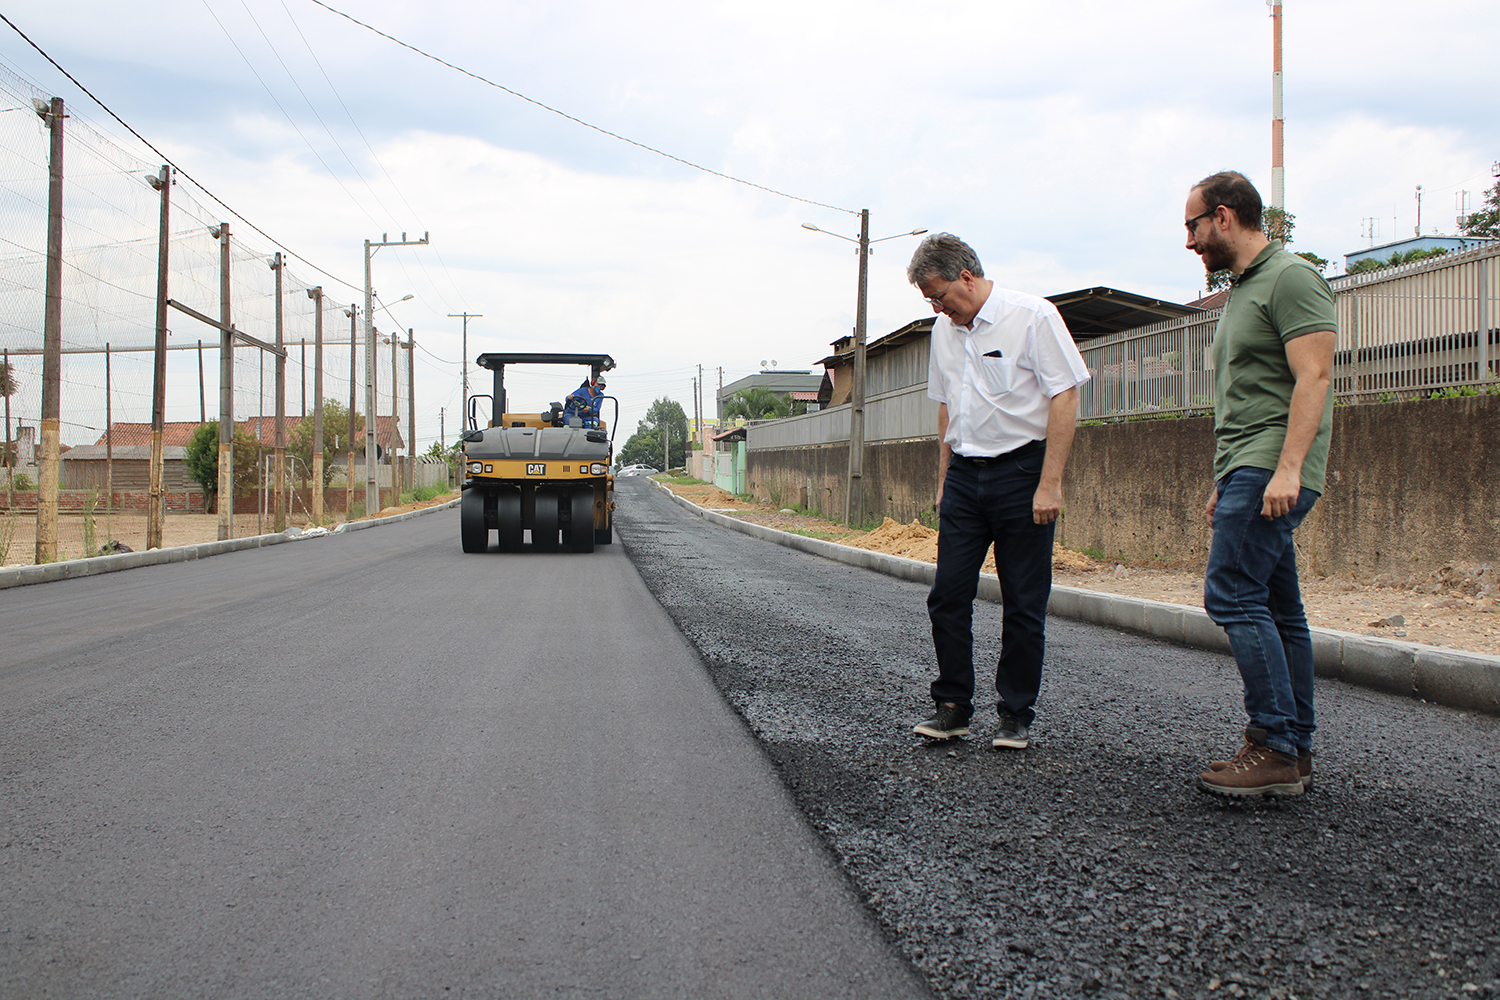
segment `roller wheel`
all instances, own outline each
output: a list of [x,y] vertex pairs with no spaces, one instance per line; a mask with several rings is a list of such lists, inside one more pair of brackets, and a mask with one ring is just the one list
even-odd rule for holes
[[503,552],[517,552],[522,548],[524,532],[520,491],[506,490],[498,494],[495,500],[495,512],[498,531],[499,550]]
[[484,553],[488,547],[488,530],[486,526],[484,512],[485,496],[481,490],[471,489],[464,492],[461,504],[461,538],[462,550],[466,553]]
[[571,502],[572,518],[569,531],[569,543],[572,551],[582,553],[593,552],[595,545],[594,522],[594,491],[590,489],[579,489],[572,493]]
[[556,551],[559,545],[559,506],[560,496],[556,494],[538,492],[535,499],[535,521],[532,531],[532,545],[538,551]]

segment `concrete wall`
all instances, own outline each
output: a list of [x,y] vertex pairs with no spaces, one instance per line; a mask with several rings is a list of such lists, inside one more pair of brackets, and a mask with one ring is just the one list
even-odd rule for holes
[[[848,472],[848,444],[772,450],[759,449],[748,452],[746,476],[751,494],[782,506],[801,506],[826,517],[842,520],[845,512]],[[866,510],[862,522],[878,521],[888,516],[907,523],[926,511],[930,515],[935,491],[938,448],[936,438],[869,444],[866,457]]]
[[[1348,574],[1365,581],[1386,573],[1401,579],[1456,564],[1500,563],[1500,395],[1336,407],[1326,492],[1297,534],[1301,566],[1318,575]],[[1203,566],[1210,534],[1202,513],[1211,485],[1212,419],[1207,417],[1079,427],[1065,485],[1067,508],[1059,536],[1070,548],[1099,550],[1111,559]]]
[[[1327,491],[1297,534],[1301,566],[1318,575],[1349,574],[1362,581],[1389,574],[1401,580],[1451,565],[1500,564],[1500,395],[1335,407]],[[1205,563],[1210,533],[1202,513],[1212,482],[1212,419],[1201,417],[1079,427],[1065,483],[1065,510],[1058,539],[1071,548],[1101,552],[1109,560],[1200,567]],[[750,451],[749,492],[784,506],[802,505],[831,518],[843,518],[847,472],[847,445]],[[921,514],[930,524],[938,444],[932,438],[871,445],[867,461],[867,522],[887,515],[907,523]]]

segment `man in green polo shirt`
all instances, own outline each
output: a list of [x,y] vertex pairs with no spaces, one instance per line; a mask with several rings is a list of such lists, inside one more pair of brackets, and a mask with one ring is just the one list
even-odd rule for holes
[[1318,270],[1262,233],[1260,194],[1241,173],[1225,171],[1206,178],[1191,189],[1185,207],[1186,247],[1199,254],[1207,271],[1230,269],[1234,283],[1210,347],[1215,374],[1215,487],[1206,506],[1213,533],[1205,582],[1205,610],[1226,632],[1243,681],[1248,724],[1243,747],[1231,760],[1214,762],[1197,779],[1203,791],[1235,798],[1301,794],[1311,783],[1311,739],[1315,726],[1312,645],[1298,586],[1293,533],[1323,491],[1332,420],[1331,373],[1336,334],[1332,293]]

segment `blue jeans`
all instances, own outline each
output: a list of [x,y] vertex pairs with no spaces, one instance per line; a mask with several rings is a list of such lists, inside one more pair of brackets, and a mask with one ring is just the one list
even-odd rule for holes
[[1033,522],[1033,500],[1046,450],[1039,442],[982,465],[955,455],[946,470],[940,514],[936,577],[927,601],[939,674],[929,689],[934,701],[970,705],[975,690],[972,620],[980,570],[991,543],[995,545],[997,570],[1003,597],[1001,649],[995,677],[1000,710],[1030,726],[1040,685],[1045,642],[1044,627],[1052,579],[1052,556],[1055,522],[1040,526]]
[[1213,534],[1205,580],[1205,608],[1211,619],[1225,629],[1243,681],[1245,707],[1252,727],[1265,729],[1269,747],[1292,755],[1309,748],[1315,727],[1313,657],[1310,633],[1300,595],[1292,535],[1320,495],[1304,486],[1293,509],[1270,521],[1261,516],[1265,490],[1273,474],[1271,470],[1243,466],[1226,474],[1217,484],[1217,504],[1213,517]]

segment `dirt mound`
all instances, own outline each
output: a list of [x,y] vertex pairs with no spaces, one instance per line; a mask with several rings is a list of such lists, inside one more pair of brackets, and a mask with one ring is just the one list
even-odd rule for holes
[[[903,524],[887,517],[880,526],[862,537],[852,539],[845,544],[883,553],[930,562],[937,562],[937,532],[915,520],[909,524]],[[1088,556],[1065,548],[1059,544],[1054,546],[1053,564],[1055,569],[1087,572],[1101,568],[1099,563]],[[981,572],[995,573],[994,551],[991,547]]]

